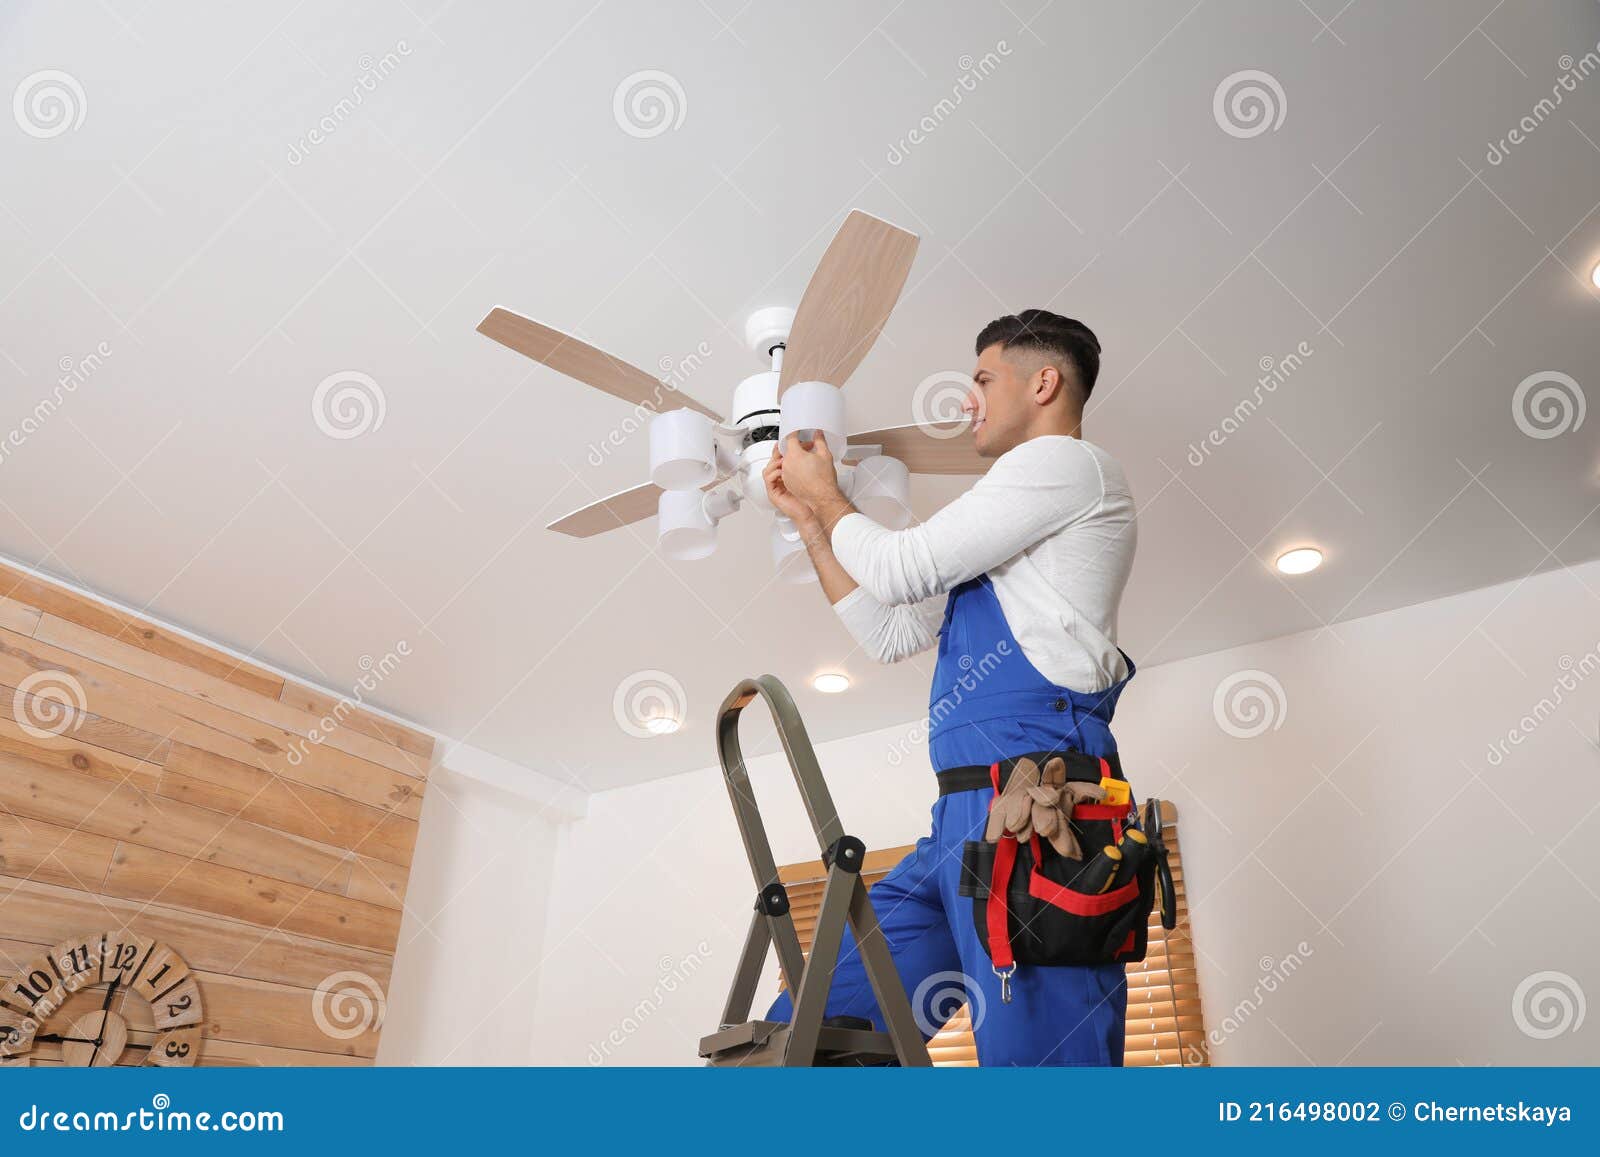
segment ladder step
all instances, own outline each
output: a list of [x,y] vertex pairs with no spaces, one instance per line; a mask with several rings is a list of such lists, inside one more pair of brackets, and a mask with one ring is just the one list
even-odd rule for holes
[[[725,1028],[701,1039],[699,1053],[711,1067],[768,1067],[782,1065],[791,1029],[790,1023],[758,1020]],[[870,1029],[824,1026],[818,1035],[818,1066],[892,1065],[899,1062],[890,1034]]]

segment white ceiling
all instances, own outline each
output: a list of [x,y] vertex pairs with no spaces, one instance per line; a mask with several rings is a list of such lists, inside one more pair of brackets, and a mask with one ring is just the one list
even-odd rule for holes
[[[1282,634],[1600,556],[1598,417],[1550,439],[1527,436],[1512,415],[1517,384],[1545,370],[1600,388],[1600,296],[1585,278],[1600,256],[1600,76],[1585,79],[1498,165],[1485,156],[1600,38],[1594,3],[1037,4],[544,3],[10,3],[0,13],[0,96],[42,70],[66,71],[83,90],[83,123],[43,139],[0,117],[0,425],[17,430],[59,372],[107,343],[105,362],[0,463],[0,550],[337,689],[404,639],[411,653],[374,698],[384,708],[547,773],[601,787],[709,763],[714,708],[738,677],[771,670],[795,687],[814,737],[832,737],[915,716],[925,703],[928,662],[874,669],[853,647],[814,589],[773,586],[763,522],[735,518],[711,561],[669,566],[652,552],[653,523],[582,542],[544,532],[550,518],[643,478],[647,449],[636,436],[594,466],[588,454],[630,411],[478,336],[472,327],[497,302],[571,331],[648,368],[711,348],[685,389],[718,408],[756,363],[739,336],[752,307],[793,303],[845,211],[858,206],[921,233],[923,245],[900,306],[848,391],[857,428],[904,423],[919,380],[971,365],[971,336],[994,315],[1041,305],[1086,319],[1107,351],[1086,433],[1123,459],[1141,506],[1141,550],[1122,616],[1123,645],[1144,665]],[[617,686],[646,670],[666,671],[687,697],[687,728],[675,737],[636,739],[612,718]],[[385,399],[382,426],[352,439],[329,438],[312,419],[317,383],[341,370],[369,374]],[[1282,124],[1252,137],[1228,135],[1213,114],[1218,83],[1245,68],[1269,72],[1285,93]],[[641,69],[668,72],[683,92],[681,125],[649,138],[627,134],[613,115],[618,84]],[[1314,353],[1199,467],[1189,453],[1252,390],[1261,362],[1305,341]],[[1329,552],[1321,572],[1283,581],[1266,565],[1281,549],[1308,541]],[[388,52],[397,66],[341,113],[365,65]],[[960,492],[959,481],[917,480],[921,515]],[[849,671],[852,691],[823,698],[805,684],[827,667]],[[327,116],[334,129],[291,164],[291,148]],[[889,154],[926,116],[933,128],[895,164]],[[957,78],[988,53],[996,66],[968,92]]]

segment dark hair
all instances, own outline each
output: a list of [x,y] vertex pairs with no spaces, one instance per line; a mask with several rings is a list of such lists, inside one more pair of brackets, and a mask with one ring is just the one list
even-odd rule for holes
[[1101,346],[1095,334],[1080,321],[1039,309],[1031,309],[999,318],[986,325],[977,337],[975,353],[980,354],[991,345],[999,344],[1004,351],[1014,349],[1050,354],[1071,364],[1081,387],[1082,399],[1086,401],[1098,376]]

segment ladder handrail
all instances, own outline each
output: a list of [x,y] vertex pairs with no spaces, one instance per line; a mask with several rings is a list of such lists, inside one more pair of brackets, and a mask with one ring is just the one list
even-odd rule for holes
[[[811,1064],[815,1053],[822,1010],[838,951],[837,937],[847,922],[856,935],[857,950],[901,1065],[926,1066],[931,1062],[857,866],[847,870],[836,863],[831,866],[818,930],[825,930],[830,944],[821,946],[823,954],[836,958],[816,965],[828,973],[810,975],[812,962],[805,958],[786,901],[780,913],[762,912],[759,900],[724,1016],[724,1026],[747,1016],[768,936],[776,947],[780,965],[797,999],[785,1055],[788,1064]],[[742,680],[723,701],[715,720],[718,756],[759,895],[782,887],[773,853],[755,801],[738,734],[740,713],[757,697],[765,699],[822,852],[826,854],[846,835],[797,707],[785,686],[771,674]]]

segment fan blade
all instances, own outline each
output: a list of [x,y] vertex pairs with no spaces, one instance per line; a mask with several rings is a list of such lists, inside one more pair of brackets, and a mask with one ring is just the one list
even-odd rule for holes
[[804,293],[792,325],[780,375],[779,396],[795,382],[817,380],[842,387],[874,343],[894,307],[911,268],[919,237],[859,210],[852,210],[825,252]]
[[912,473],[942,475],[981,475],[988,471],[989,461],[979,456],[965,418],[921,424],[913,424],[848,435],[851,445],[878,445],[885,456],[900,459]]
[[579,538],[585,538],[640,521],[656,514],[661,488],[649,482],[616,493],[557,519],[548,525],[547,529]]
[[697,411],[720,423],[721,416],[651,374],[578,339],[497,306],[479,324],[477,331],[508,347],[579,381],[628,402],[656,412],[686,407]]

